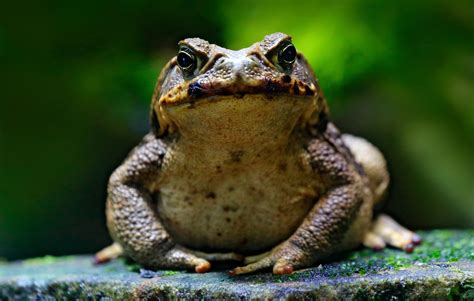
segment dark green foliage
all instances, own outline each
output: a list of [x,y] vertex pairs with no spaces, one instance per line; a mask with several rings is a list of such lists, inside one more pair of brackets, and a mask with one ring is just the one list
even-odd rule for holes
[[185,37],[198,36],[227,47],[240,48],[261,39],[267,33],[282,31],[293,35],[296,48],[305,54],[313,66],[332,108],[332,117],[342,130],[364,136],[380,147],[387,157],[393,181],[387,210],[404,224],[416,228],[474,226],[472,154],[474,150],[474,84],[473,13],[471,1],[398,1],[390,3],[370,0],[332,1],[165,1],[85,1],[77,2],[53,1],[24,3],[11,1],[0,11],[0,256],[11,259],[48,253],[62,254],[96,250],[109,242],[104,219],[105,190],[108,176],[148,129],[148,106],[157,75],[166,61],[176,53],[178,40]]

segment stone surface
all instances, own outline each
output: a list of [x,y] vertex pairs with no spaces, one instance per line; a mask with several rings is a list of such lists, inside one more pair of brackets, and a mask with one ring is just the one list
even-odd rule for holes
[[286,298],[290,299],[319,298],[324,300],[357,299],[393,300],[410,299],[474,300],[474,230],[457,231],[437,230],[420,233],[424,240],[423,244],[410,255],[390,248],[380,252],[363,249],[346,254],[331,262],[285,276],[275,276],[268,272],[251,275],[234,277],[228,276],[225,270],[204,274],[170,271],[151,271],[141,270],[137,265],[118,260],[99,266],[92,265],[92,256],[45,257],[0,264],[0,300],[19,299],[31,300],[84,299],[88,300],[165,299],[172,297],[184,298],[215,299]]

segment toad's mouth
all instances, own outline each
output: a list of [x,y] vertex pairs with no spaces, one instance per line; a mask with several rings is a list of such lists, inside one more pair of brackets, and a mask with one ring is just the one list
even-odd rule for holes
[[177,86],[164,95],[161,96],[159,101],[160,105],[168,106],[172,106],[184,104],[188,104],[193,105],[196,101],[217,96],[228,96],[235,95],[237,99],[242,97],[247,94],[260,94],[267,95],[270,99],[274,95],[282,95],[309,97],[314,97],[317,93],[317,87],[313,84],[308,84],[296,79],[292,79],[289,75],[285,75],[278,79],[264,80],[256,80],[244,82],[240,81],[231,81],[227,82],[211,83],[200,80],[196,80],[192,82]]

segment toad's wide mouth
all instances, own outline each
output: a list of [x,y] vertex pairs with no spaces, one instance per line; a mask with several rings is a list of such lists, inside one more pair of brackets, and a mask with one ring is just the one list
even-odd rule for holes
[[206,82],[202,80],[198,80],[175,87],[165,94],[160,97],[159,101],[160,105],[168,106],[172,106],[185,104],[194,105],[197,101],[217,96],[227,96],[234,95],[238,98],[242,98],[246,94],[261,94],[269,96],[268,98],[271,99],[273,95],[283,95],[307,97],[314,97],[317,93],[317,88],[313,83],[308,84],[296,79],[292,79],[289,75],[285,75],[278,79],[264,80],[256,80],[244,82],[242,81],[236,81],[213,83]]

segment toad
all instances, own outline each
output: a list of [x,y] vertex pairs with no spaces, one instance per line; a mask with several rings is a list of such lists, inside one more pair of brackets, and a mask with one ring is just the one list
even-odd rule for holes
[[389,181],[385,159],[379,150],[363,138],[341,133],[329,118],[327,104],[317,79],[305,58],[295,47],[289,35],[275,32],[249,47],[236,51],[227,49],[198,38],[189,38],[180,42],[177,55],[168,62],[158,78],[150,110],[151,130],[112,174],[109,181],[106,211],[108,229],[115,243],[97,254],[95,260],[102,262],[123,254],[146,267],[154,269],[187,269],[201,273],[211,270],[211,261],[238,260],[242,263],[229,272],[234,275],[270,268],[276,274],[286,274],[298,269],[312,266],[332,255],[362,244],[373,249],[381,249],[388,245],[410,252],[420,241],[419,236],[403,227],[386,215],[374,215],[374,206],[384,198]]

